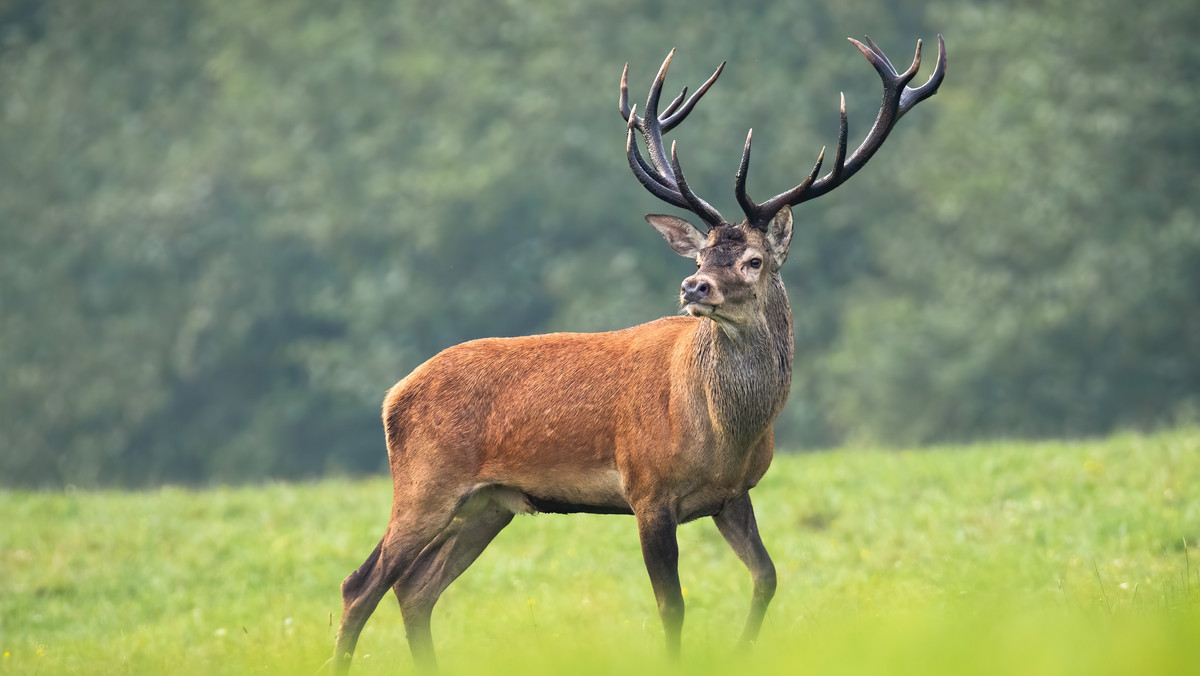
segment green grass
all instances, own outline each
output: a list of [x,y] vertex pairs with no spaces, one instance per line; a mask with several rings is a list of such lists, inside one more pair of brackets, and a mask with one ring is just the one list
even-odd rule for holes
[[[681,574],[686,590],[683,673],[936,674],[1180,674],[1200,672],[1200,534],[1200,430],[1081,443],[999,444],[902,452],[857,451],[780,457],[754,494],[761,531],[779,570],[780,587],[755,651],[745,657],[731,651],[750,598],[750,578],[707,520],[680,527]],[[310,673],[330,655],[341,581],[372,550],[385,524],[390,498],[387,479],[224,489],[139,492],[0,493],[0,674]],[[442,668],[449,673],[641,673],[662,671],[661,632],[630,516],[519,517],[443,598],[433,617]],[[411,672],[399,611],[389,596],[366,627],[356,656],[355,674]]]

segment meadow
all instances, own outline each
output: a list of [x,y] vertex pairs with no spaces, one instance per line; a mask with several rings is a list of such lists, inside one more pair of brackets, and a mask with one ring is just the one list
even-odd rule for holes
[[[661,655],[661,631],[630,516],[520,516],[445,595],[434,614],[434,638],[445,673],[606,673],[1011,674],[1200,674],[1200,429],[1068,443],[1002,443],[905,451],[852,450],[780,457],[753,494],[761,530],[778,568],[780,584],[757,647],[746,655],[732,649],[750,599],[750,578],[707,519],[680,527],[681,571],[687,605],[683,661],[672,671]],[[0,493],[0,674],[313,673],[329,656],[340,606],[339,583],[371,551],[386,524],[391,484],[383,478],[228,488]],[[389,595],[369,622],[358,647],[353,674],[412,672],[398,607]]]

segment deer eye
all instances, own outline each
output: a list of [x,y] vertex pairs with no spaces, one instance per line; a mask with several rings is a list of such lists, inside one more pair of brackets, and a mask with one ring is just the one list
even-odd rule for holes
[[762,264],[762,260],[758,257],[750,259],[748,263],[750,267],[756,269],[760,268]]

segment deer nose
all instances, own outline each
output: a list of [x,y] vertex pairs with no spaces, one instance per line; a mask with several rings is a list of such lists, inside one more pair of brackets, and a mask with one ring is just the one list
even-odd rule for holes
[[682,298],[686,302],[699,302],[708,298],[711,292],[711,288],[710,283],[706,279],[695,276],[685,279],[682,284],[681,291]]

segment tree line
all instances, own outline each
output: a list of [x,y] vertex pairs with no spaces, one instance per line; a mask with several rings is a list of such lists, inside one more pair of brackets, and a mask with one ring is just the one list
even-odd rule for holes
[[377,409],[385,389],[437,350],[475,337],[616,329],[677,311],[677,284],[690,270],[640,218],[669,208],[647,195],[629,173],[616,97],[621,67],[629,61],[632,91],[642,94],[669,48],[678,47],[667,89],[699,85],[722,59],[730,65],[685,125],[675,132],[694,187],[732,213],[732,178],[747,127],[756,129],[752,189],[773,195],[806,176],[818,149],[836,141],[838,92],[845,91],[854,145],[878,110],[879,79],[844,36],[870,35],[896,63],[906,62],[917,37],[946,36],[950,71],[940,93],[904,119],[872,164],[835,194],[801,206],[785,275],[796,320],[796,365],[792,396],[777,428],[777,445],[798,450],[864,443],[900,446],[999,437],[1069,437],[1191,423],[1200,415],[1200,173],[1200,48],[1189,27],[1200,26],[1197,4],[1093,2],[1084,14],[1067,1],[925,4],[665,1],[651,6],[569,0],[230,3],[136,0],[84,3],[13,0],[0,5],[0,483],[11,486],[116,485],[246,481],[380,470],[386,461]]

